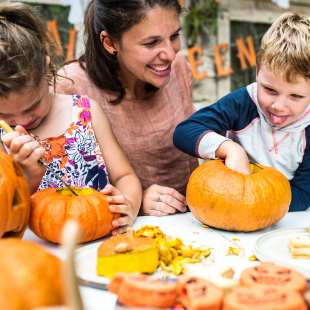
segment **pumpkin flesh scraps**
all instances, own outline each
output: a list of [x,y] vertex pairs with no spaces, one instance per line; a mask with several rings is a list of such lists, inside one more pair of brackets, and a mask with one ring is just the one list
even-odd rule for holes
[[174,236],[170,236],[166,235],[160,230],[158,226],[146,225],[135,232],[135,236],[148,236],[153,238],[156,243],[158,247],[159,257],[158,267],[157,271],[162,273],[161,278],[165,278],[169,277],[169,273],[173,273],[175,275],[180,275],[183,271],[183,265],[190,263],[197,263],[202,261],[206,259],[210,254],[211,250],[208,246],[204,245],[200,246],[197,248],[193,248],[192,245],[188,245],[183,244],[182,240]]
[[186,197],[190,210],[198,220],[206,225],[217,228],[230,231],[253,231],[263,229],[276,223],[283,218],[288,211],[291,200],[291,192],[290,183],[284,175],[275,169],[257,164],[251,164],[252,175],[244,175],[226,167],[222,160],[211,160],[197,167],[190,177],[187,188]]
[[156,270],[158,263],[158,253],[157,246],[153,239],[149,237],[137,237],[129,238],[125,235],[119,235],[113,236],[110,239],[103,242],[98,249],[97,266],[97,274],[111,278],[113,277],[116,272],[122,272],[129,273],[133,272],[148,273],[152,273]]

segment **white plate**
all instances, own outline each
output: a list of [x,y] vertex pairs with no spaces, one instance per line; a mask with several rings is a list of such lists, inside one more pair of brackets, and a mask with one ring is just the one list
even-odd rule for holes
[[255,242],[254,247],[254,253],[257,258],[261,261],[272,261],[279,265],[285,266],[299,271],[310,281],[310,259],[293,259],[287,246],[290,238],[295,238],[299,236],[309,236],[309,232],[307,228],[296,228],[294,229],[285,229],[274,231],[264,234],[258,238]]
[[[99,247],[102,243],[102,240],[94,243],[84,246],[75,251],[75,266],[77,278],[80,285],[84,285],[100,289],[107,289],[106,286],[110,281],[110,279],[106,277],[97,275],[96,267],[97,263],[97,251]],[[171,274],[170,279],[165,279],[168,281],[175,281],[178,277]],[[209,259],[213,261],[213,257],[212,253],[209,255]],[[156,277],[156,272],[152,274]]]

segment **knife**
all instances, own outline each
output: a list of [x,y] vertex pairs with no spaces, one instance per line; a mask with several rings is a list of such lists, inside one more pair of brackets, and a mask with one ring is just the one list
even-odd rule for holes
[[[65,186],[66,187],[76,196],[78,196],[74,191],[59,175],[46,164],[43,158],[42,158],[38,161],[47,168],[58,180],[62,182]],[[0,127],[2,127],[4,131],[8,132],[7,133],[11,132],[15,132],[14,131],[5,121],[1,120],[0,121]]]

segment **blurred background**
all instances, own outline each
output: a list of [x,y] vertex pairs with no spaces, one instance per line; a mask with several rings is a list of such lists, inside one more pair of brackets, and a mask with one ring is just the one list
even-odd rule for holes
[[[292,11],[310,17],[310,0],[178,0],[187,10],[181,16],[183,28],[181,32],[182,52],[191,64],[195,78],[194,84],[193,101],[198,109],[213,103],[223,96],[255,81],[255,56],[259,48],[262,37],[269,27],[279,16],[288,11]],[[83,38],[83,12],[90,0],[26,0],[25,2],[35,7],[43,16],[49,28],[55,35],[59,48],[58,56],[60,62],[77,58],[82,54],[84,49]]]

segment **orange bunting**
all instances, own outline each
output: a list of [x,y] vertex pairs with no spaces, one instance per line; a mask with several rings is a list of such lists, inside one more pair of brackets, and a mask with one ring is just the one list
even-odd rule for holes
[[235,40],[238,49],[238,53],[236,56],[240,59],[241,67],[242,70],[247,69],[248,67],[246,63],[245,58],[247,59],[250,66],[251,67],[255,66],[256,56],[256,54],[252,36],[248,36],[246,37],[248,48],[245,45],[243,37]]
[[202,47],[195,46],[187,50],[186,48],[186,50],[188,54],[188,59],[192,69],[193,73],[194,79],[200,80],[205,78],[206,76],[207,78],[207,74],[204,70],[203,72],[199,74],[197,70],[197,66],[199,66],[203,64],[204,63],[200,60],[195,60],[195,53],[197,53],[200,57],[202,54]]
[[217,70],[217,75],[218,77],[222,76],[226,76],[232,73],[233,71],[232,69],[228,64],[226,69],[223,68],[223,64],[227,59],[227,57],[221,55],[221,51],[227,52],[228,48],[228,44],[226,43],[222,43],[218,45],[213,47],[215,56],[215,60],[214,62],[216,66]]
[[57,26],[57,20],[47,20],[47,28],[50,33],[47,34],[52,41],[56,41],[57,47],[58,47],[56,52],[58,56],[63,56],[63,51],[61,42],[58,29]]

